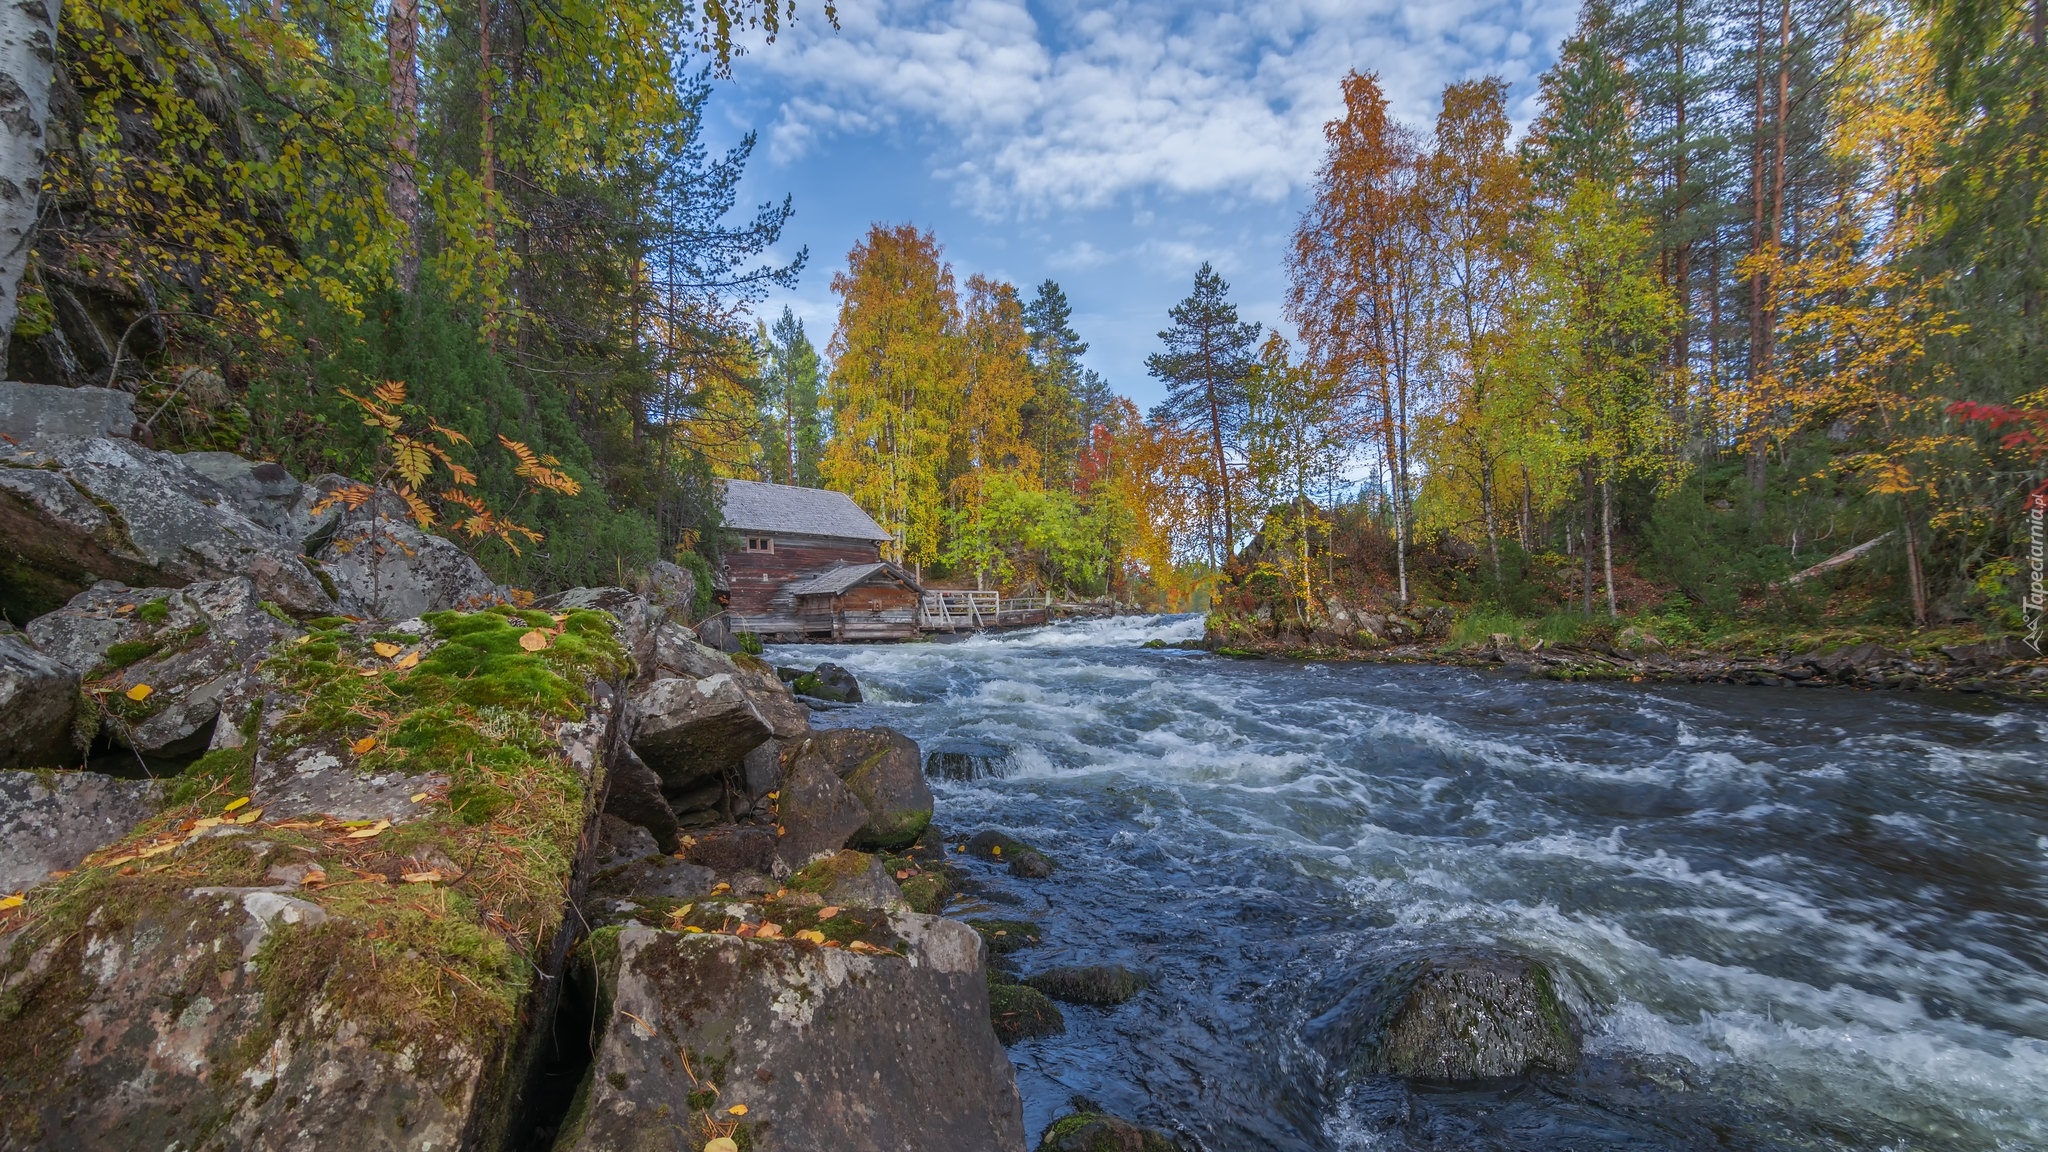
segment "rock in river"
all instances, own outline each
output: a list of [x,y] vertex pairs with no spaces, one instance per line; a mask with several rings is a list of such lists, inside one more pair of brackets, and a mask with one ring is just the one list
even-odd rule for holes
[[1397,1002],[1375,1047],[1380,1070],[1420,1080],[1453,1081],[1521,1076],[1537,1068],[1564,1073],[1576,1065],[1580,1048],[1579,1027],[1558,995],[1552,974],[1542,963],[1525,957],[1482,954],[1436,958],[1424,963]]

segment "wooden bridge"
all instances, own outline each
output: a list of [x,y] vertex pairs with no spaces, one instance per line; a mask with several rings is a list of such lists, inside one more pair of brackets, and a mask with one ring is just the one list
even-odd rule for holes
[[1042,625],[1050,621],[1053,605],[1050,598],[1004,598],[999,591],[929,589],[924,592],[920,603],[919,626],[926,631],[957,632]]

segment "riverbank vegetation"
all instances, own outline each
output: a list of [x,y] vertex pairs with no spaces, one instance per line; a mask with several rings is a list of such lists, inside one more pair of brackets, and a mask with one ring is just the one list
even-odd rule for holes
[[182,0],[103,0],[64,11],[41,224],[26,272],[8,364],[21,379],[127,388],[160,444],[271,456],[301,473],[372,471],[383,441],[348,398],[398,380],[422,416],[475,444],[505,437],[559,462],[564,484],[535,489],[509,460],[480,460],[474,496],[543,538],[476,545],[498,576],[533,588],[607,580],[651,558],[720,548],[713,481],[735,475],[843,489],[898,537],[897,557],[934,581],[1059,591],[1164,607],[1211,606],[1319,627],[1338,603],[1394,610],[1444,602],[1532,634],[1656,617],[1663,632],[1732,633],[1776,620],[1853,628],[2024,628],[2025,500],[2037,479],[2029,414],[2043,409],[2048,60],[2041,5],[1590,3],[1538,86],[1535,119],[1517,136],[1508,84],[1480,77],[1447,86],[1434,124],[1400,124],[1375,74],[1352,72],[1288,251],[1283,315],[1242,317],[1218,271],[1203,265],[1147,364],[1165,399],[1145,413],[1089,368],[1065,289],[956,273],[936,235],[909,224],[876,224],[847,254],[832,333],[752,315],[771,288],[793,284],[809,254],[771,257],[793,205],[737,201],[753,138],[714,153],[702,122],[737,27],[777,31],[787,8],[396,3],[381,11]]

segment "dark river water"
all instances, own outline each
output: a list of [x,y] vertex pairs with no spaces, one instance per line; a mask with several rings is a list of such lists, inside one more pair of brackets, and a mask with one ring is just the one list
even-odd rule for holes
[[[777,664],[843,663],[862,680],[869,703],[815,718],[826,725],[889,724],[932,746],[967,738],[1010,749],[1010,776],[935,786],[939,823],[957,843],[982,827],[1002,828],[1051,852],[1062,869],[1036,883],[960,858],[994,893],[963,909],[1041,921],[1050,939],[1020,957],[1026,970],[1057,963],[1121,962],[1152,974],[1153,987],[1117,1009],[1066,1007],[1067,1033],[1013,1046],[1031,1140],[1077,1096],[1210,1149],[1882,1149],[1890,1151],[2048,1149],[2048,715],[1977,698],[1822,689],[1564,684],[1469,669],[1243,661],[1138,645],[1200,636],[1198,618],[1125,618],[945,644],[771,648]],[[1504,949],[1548,960],[1585,1025],[1587,1056],[1576,1074],[1452,1091],[1350,1073],[1344,997],[1396,956],[1474,947]]]

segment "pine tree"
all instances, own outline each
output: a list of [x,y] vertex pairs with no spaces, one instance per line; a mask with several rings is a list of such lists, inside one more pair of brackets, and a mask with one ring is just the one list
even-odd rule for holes
[[819,459],[826,439],[820,410],[821,361],[800,320],[786,307],[772,329],[762,324],[756,337],[764,352],[764,370],[761,378],[763,478],[771,482],[810,487],[819,485]]
[[1023,411],[1024,437],[1039,458],[1039,483],[1048,488],[1068,486],[1073,482],[1077,457],[1090,425],[1090,413],[1085,410],[1082,394],[1089,376],[1079,361],[1089,347],[1070,326],[1072,308],[1060,285],[1049,278],[1041,283],[1023,313],[1023,323],[1029,339],[1033,392]]
[[1249,408],[1245,383],[1257,364],[1254,355],[1262,325],[1240,321],[1237,306],[1227,300],[1228,284],[1205,262],[1197,271],[1192,292],[1169,311],[1174,325],[1158,334],[1166,348],[1147,357],[1148,371],[1167,385],[1167,396],[1151,413],[1154,421],[1201,434],[1205,447],[1202,494],[1211,563],[1220,567],[1234,557],[1238,534],[1238,494],[1233,487],[1233,472],[1241,466],[1242,447],[1238,439]]

